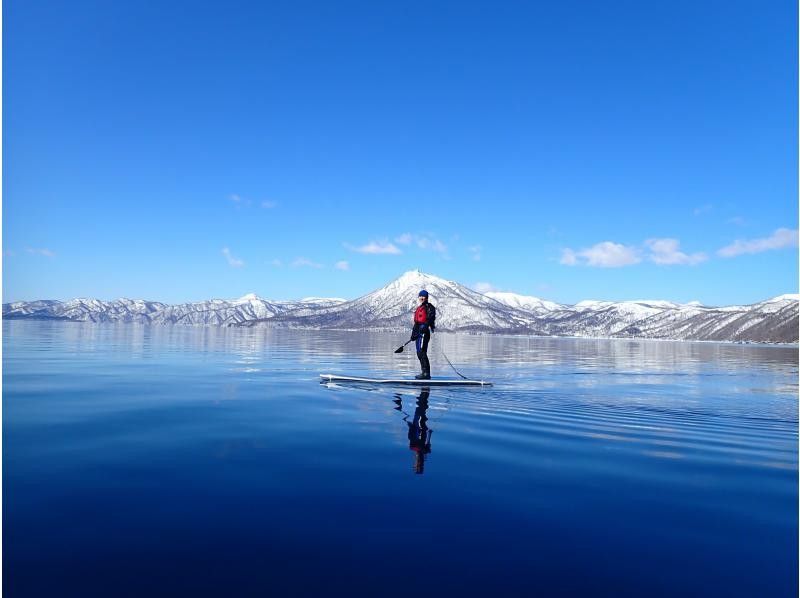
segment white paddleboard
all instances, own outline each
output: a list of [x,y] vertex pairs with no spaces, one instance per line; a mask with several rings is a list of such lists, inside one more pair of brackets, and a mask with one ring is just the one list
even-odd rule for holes
[[395,384],[425,386],[491,386],[491,383],[481,380],[447,379],[432,379],[428,380],[408,379],[380,379],[329,374],[320,374],[320,378],[329,382],[340,382],[345,383],[350,382],[359,383],[382,384],[392,385]]

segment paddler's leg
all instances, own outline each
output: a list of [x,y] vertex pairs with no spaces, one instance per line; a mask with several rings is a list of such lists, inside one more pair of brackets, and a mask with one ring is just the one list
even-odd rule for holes
[[415,345],[417,357],[420,362],[421,369],[421,373],[414,378],[419,379],[425,379],[426,372],[425,367],[425,363],[424,359],[426,359],[425,351],[427,350],[427,344],[424,334],[421,334],[417,337]]
[[422,341],[418,357],[420,361],[422,370],[422,379],[430,379],[430,363],[427,354],[427,350],[430,338],[430,332],[426,331],[422,337]]

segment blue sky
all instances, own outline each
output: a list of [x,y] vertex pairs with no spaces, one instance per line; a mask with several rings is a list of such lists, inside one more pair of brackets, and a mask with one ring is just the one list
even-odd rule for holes
[[651,298],[719,304],[748,303],[797,290],[797,4],[789,1],[561,2],[52,2],[15,0],[3,3],[3,300],[132,297],[174,302],[257,293],[272,298],[362,295],[414,267],[482,289],[510,290],[563,302]]

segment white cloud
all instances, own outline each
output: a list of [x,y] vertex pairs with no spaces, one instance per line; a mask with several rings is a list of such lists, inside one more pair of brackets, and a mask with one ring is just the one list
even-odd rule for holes
[[641,262],[640,251],[635,247],[606,241],[576,252],[568,248],[563,250],[560,263],[566,265],[583,265],[608,268],[628,266]]
[[486,282],[477,282],[472,285],[473,290],[483,294],[490,292],[496,292],[500,290],[490,283]]
[[244,266],[244,261],[240,260],[232,255],[228,247],[224,247],[222,250],[222,253],[226,258],[230,266],[235,268],[239,268]]
[[596,245],[583,251],[582,254],[587,260],[588,266],[607,267],[619,267],[636,264],[641,261],[636,248],[608,241],[596,244]]
[[690,254],[685,253],[680,250],[680,240],[672,238],[653,238],[645,240],[642,246],[629,246],[609,241],[598,243],[588,248],[577,251],[570,248],[563,249],[560,260],[561,264],[571,266],[582,265],[586,266],[610,268],[621,267],[638,264],[642,261],[643,257],[658,265],[695,265],[707,260],[708,256],[701,252]]
[[349,249],[358,253],[376,255],[382,254],[395,255],[401,254],[402,252],[399,248],[392,243],[386,240],[380,241],[372,241],[362,246],[355,246],[345,243],[344,246]]
[[278,203],[274,201],[268,200],[266,200],[261,202],[261,207],[265,209],[272,209],[278,206]]
[[231,201],[238,204],[242,202],[243,201],[241,197],[236,194],[232,194],[227,198]]
[[446,245],[438,239],[426,237],[417,237],[416,242],[417,246],[424,251],[429,251],[441,254],[442,259],[449,260],[448,249]]
[[447,246],[438,239],[422,236],[416,238],[416,243],[419,248],[425,250],[430,250],[439,253],[447,253]]
[[472,259],[475,261],[480,261],[481,259],[482,248],[478,245],[468,247],[468,251],[472,254]]
[[449,247],[440,240],[428,234],[424,235],[417,235],[409,233],[404,233],[393,240],[400,245],[408,245],[415,243],[419,249],[429,250],[446,255]]
[[743,226],[747,223],[745,219],[746,218],[744,218],[740,216],[734,216],[736,217],[729,218],[726,222],[730,224],[733,224],[739,226]]
[[31,254],[44,256],[47,257],[55,257],[56,253],[46,248],[26,248],[26,252]]
[[679,250],[680,243],[677,239],[667,238],[649,239],[645,241],[645,245],[651,252],[647,257],[653,262],[660,265],[695,265],[708,259],[706,253],[696,253],[689,255]]
[[274,259],[269,262],[272,266],[277,267],[279,268],[283,266],[283,265],[282,261],[276,258],[277,259]]
[[733,243],[724,247],[717,251],[717,255],[727,258],[745,254],[751,254],[760,253],[766,251],[798,246],[798,229],[778,228],[770,237],[748,240],[737,240]]
[[323,267],[322,264],[317,263],[303,257],[298,257],[291,263],[292,267],[308,267],[315,268],[319,269]]
[[444,254],[447,253],[447,246],[439,240],[436,239],[432,241],[431,250],[435,251],[435,252]]
[[560,260],[560,264],[572,266],[577,264],[577,256],[572,249],[567,248],[562,250],[562,255]]
[[336,263],[334,267],[339,270],[345,271],[349,271],[350,270],[350,266],[348,261],[343,260],[336,262]]

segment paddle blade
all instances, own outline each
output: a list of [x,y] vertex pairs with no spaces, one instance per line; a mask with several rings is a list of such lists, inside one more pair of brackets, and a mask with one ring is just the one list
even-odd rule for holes
[[394,351],[394,353],[402,353],[404,349],[404,346],[400,346],[399,348]]

